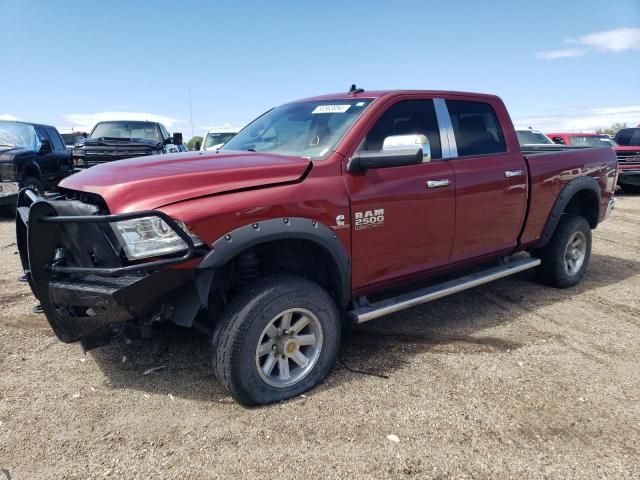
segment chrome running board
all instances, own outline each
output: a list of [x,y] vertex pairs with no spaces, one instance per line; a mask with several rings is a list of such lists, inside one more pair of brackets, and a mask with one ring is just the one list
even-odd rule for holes
[[426,303],[499,279],[539,266],[542,260],[535,258],[521,258],[502,265],[471,274],[399,296],[381,301],[352,310],[348,314],[350,318],[359,324],[418,305]]

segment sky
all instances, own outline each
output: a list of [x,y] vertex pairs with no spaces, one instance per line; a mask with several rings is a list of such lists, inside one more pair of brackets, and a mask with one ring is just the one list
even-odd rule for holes
[[618,121],[640,125],[640,0],[522,1],[404,1],[252,1],[74,1],[0,0],[0,63],[0,118],[42,122],[66,129],[87,130],[103,119],[145,119],[162,121],[172,131],[181,131],[187,139],[219,126],[240,127],[273,106],[312,95],[346,91],[353,82],[366,89],[438,89],[492,93],[502,96],[516,125],[548,130],[589,131]]

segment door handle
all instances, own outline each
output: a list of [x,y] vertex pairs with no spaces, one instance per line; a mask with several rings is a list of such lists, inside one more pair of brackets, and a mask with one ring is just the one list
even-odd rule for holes
[[443,179],[441,180],[431,180],[427,181],[427,188],[434,188],[445,187],[449,185],[449,180],[447,179]]
[[505,177],[509,178],[514,177],[521,176],[523,175],[523,171],[521,170],[507,170],[509,171],[505,171]]

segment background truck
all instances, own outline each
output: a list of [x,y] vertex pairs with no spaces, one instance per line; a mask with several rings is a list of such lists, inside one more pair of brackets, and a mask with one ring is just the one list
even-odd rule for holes
[[62,137],[68,150],[72,151],[74,147],[78,144],[83,142],[87,138],[89,134],[86,132],[72,131],[68,133],[61,133],[61,137]]
[[618,159],[620,171],[618,182],[622,189],[632,192],[640,192],[640,127],[636,128],[625,128],[618,131],[613,139],[619,145],[614,148]]
[[531,128],[516,128],[517,137],[521,146],[546,146],[550,145],[553,146],[554,142],[542,132]]
[[13,208],[16,204],[17,196],[19,189],[27,187],[39,193],[52,188],[63,178],[73,172],[70,154],[66,148],[63,140],[55,127],[39,124],[11,121],[0,121],[0,206]]
[[200,150],[204,151],[209,150],[215,150],[221,147],[234,136],[238,133],[239,129],[231,128],[218,128],[220,129],[211,130],[207,131],[200,147]]
[[65,179],[57,199],[43,199],[27,188],[20,193],[17,230],[20,255],[28,280],[55,333],[64,342],[80,341],[85,349],[101,346],[119,335],[147,334],[158,321],[199,328],[210,336],[214,372],[236,400],[248,405],[273,402],[301,394],[323,380],[336,360],[343,323],[358,324],[534,267],[543,283],[563,288],[577,284],[585,273],[591,252],[592,230],[611,213],[618,166],[613,150],[600,148],[533,153],[521,148],[505,106],[497,96],[440,91],[366,91],[354,87],[347,93],[316,97],[276,107],[247,126],[218,151],[142,158],[101,165]]
[[88,137],[82,142],[73,148],[73,160],[76,167],[81,169],[90,167],[99,164],[116,160],[167,153],[175,153],[187,151],[181,133],[174,133],[171,137],[165,126],[158,122],[118,120],[97,123]]
[[613,139],[606,134],[570,132],[571,133],[548,133],[547,136],[552,139],[554,143],[562,145],[581,147],[613,147],[617,145]]

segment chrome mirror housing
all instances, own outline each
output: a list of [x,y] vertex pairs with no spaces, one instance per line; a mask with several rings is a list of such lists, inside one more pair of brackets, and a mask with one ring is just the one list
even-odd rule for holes
[[431,152],[428,138],[422,134],[409,134],[405,135],[394,135],[385,138],[383,144],[382,151],[386,151],[401,150],[413,148],[422,148],[423,156],[422,163],[426,163],[431,161]]

